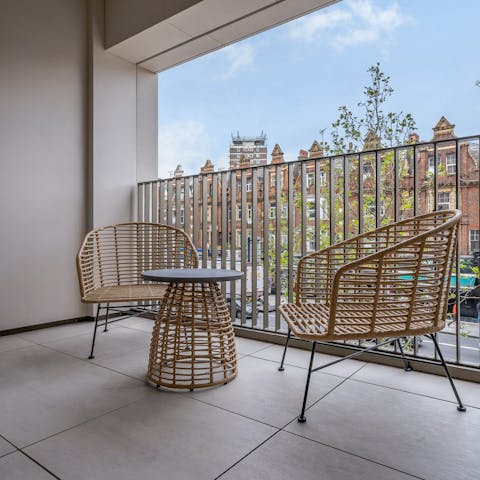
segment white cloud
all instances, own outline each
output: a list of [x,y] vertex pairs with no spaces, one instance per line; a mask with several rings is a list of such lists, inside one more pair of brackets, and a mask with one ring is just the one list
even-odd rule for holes
[[247,43],[240,44],[234,44],[227,47],[220,51],[225,55],[228,62],[228,67],[223,76],[224,79],[228,79],[233,77],[239,72],[243,70],[250,69],[254,64],[254,49],[252,45]]
[[342,6],[323,13],[322,12],[304,17],[293,24],[289,33],[292,39],[301,39],[308,43],[323,42],[339,50],[343,50],[348,47],[369,44],[379,44],[385,52],[385,44],[389,42],[392,33],[400,27],[409,23],[411,18],[402,13],[397,1],[391,1],[388,5],[384,3],[380,6],[372,0],[349,0]]
[[173,123],[159,128],[158,159],[158,172],[159,178],[169,178],[179,163],[187,174],[199,173],[200,168],[209,156],[211,149],[211,142],[205,131],[204,125],[200,122],[192,120]]

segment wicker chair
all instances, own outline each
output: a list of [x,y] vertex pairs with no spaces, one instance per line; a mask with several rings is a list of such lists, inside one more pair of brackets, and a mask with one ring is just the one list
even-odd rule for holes
[[[407,370],[412,370],[404,353],[401,340],[405,336],[430,335],[458,402],[458,410],[465,410],[448,370],[434,334],[444,328],[452,266],[456,249],[456,238],[461,212],[457,210],[446,210],[419,216],[383,227],[305,256],[299,262],[296,283],[296,302],[282,305],[280,311],[289,328],[279,371],[283,370],[286,351],[292,333],[299,338],[313,342],[303,402],[299,422],[305,422],[305,410],[311,373],[343,360],[392,342],[397,342]],[[359,339],[382,339],[370,347],[325,365],[313,369],[313,359],[317,341],[355,340]]]
[[[77,269],[82,303],[97,304],[95,325],[89,358],[94,359],[93,355],[100,310],[106,309],[105,321],[102,325],[107,332],[109,308],[111,303],[156,302],[165,295],[167,284],[145,282],[141,278],[141,271],[165,268],[198,268],[198,254],[190,238],[184,231],[170,226],[152,223],[131,222],[96,228],[87,234],[77,256]],[[105,308],[100,305],[106,303]]]

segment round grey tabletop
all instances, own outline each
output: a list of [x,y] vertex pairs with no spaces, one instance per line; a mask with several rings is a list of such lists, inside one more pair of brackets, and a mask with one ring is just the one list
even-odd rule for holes
[[242,278],[244,274],[240,271],[224,269],[200,268],[179,268],[175,269],[168,269],[150,270],[142,272],[141,276],[143,280],[175,283],[210,283],[236,280]]

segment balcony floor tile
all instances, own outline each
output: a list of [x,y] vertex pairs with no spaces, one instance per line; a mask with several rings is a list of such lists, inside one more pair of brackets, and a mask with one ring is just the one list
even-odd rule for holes
[[24,339],[18,335],[9,335],[0,337],[0,353],[21,348],[28,347],[34,345],[34,343]]
[[326,479],[331,480],[344,480],[348,479],[363,480],[411,480],[417,478],[383,466],[301,437],[281,431],[222,476],[220,480],[289,480],[293,479],[310,480]]
[[[402,369],[376,364],[370,363],[353,375],[351,379],[387,387],[453,402],[457,402],[447,377],[418,372],[406,372]],[[465,405],[480,408],[480,385],[475,383],[459,380],[454,380],[458,391]]]
[[[274,362],[248,356],[240,359],[238,363],[238,377],[232,382],[220,388],[216,388],[203,391],[199,390],[191,394],[195,398],[208,403],[276,427],[282,427],[298,415],[303,395],[307,371],[293,366],[288,366],[283,372],[279,372]],[[311,387],[310,404],[317,400],[339,384],[342,380],[341,378],[323,374],[317,374],[316,383]]]
[[146,395],[150,390],[141,382],[38,345],[31,347],[0,353],[0,434],[18,447],[24,446],[139,399]]
[[160,479],[178,480],[195,479],[213,479],[274,433],[275,429],[262,424],[205,404],[179,393],[155,392],[147,398],[41,442],[26,449],[27,453],[62,479],[69,480],[100,479],[105,480]]
[[[470,479],[478,478],[480,467],[480,458],[478,447],[480,443],[480,410],[471,407],[464,413],[458,412],[452,403],[355,381],[348,380],[307,411],[307,423],[301,424],[295,421],[288,426],[287,430],[322,443],[422,478],[435,480]],[[313,377],[314,384],[318,380]]]
[[3,480],[54,480],[54,477],[45,470],[22,453],[20,452],[16,452],[0,458],[0,478]]
[[[349,377],[364,366],[365,362],[349,359],[332,366],[326,368],[321,372],[344,377]],[[289,347],[286,354],[285,365],[291,365],[302,368],[307,369],[310,357],[310,351],[297,348]],[[273,345],[268,348],[252,354],[256,357],[270,360],[278,364],[280,363],[284,347],[279,345]],[[320,353],[316,353],[314,357],[314,367],[322,365],[338,359],[337,357]]]

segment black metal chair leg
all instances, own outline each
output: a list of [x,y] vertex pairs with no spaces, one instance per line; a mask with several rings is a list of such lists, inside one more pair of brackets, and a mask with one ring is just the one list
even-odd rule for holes
[[278,371],[284,371],[284,362],[288,345],[291,335],[291,330],[289,327],[286,340],[282,357],[280,366],[278,367]]
[[413,370],[409,361],[405,356],[401,340],[400,338],[397,338],[396,342],[397,342],[399,349],[401,353],[402,357],[404,361],[404,370],[408,372]]
[[307,400],[310,381],[312,370],[314,354],[315,354],[316,342],[313,342],[311,354],[310,359],[308,372],[305,390],[302,407],[301,413],[298,418],[298,422],[302,423],[306,422],[305,412]]
[[107,303],[106,310],[105,323],[104,328],[104,332],[107,332],[108,330],[108,323],[109,307],[109,303]]
[[99,312],[101,307],[100,308],[100,304],[98,304],[97,309],[96,315],[95,322],[93,337],[92,342],[90,355],[89,355],[88,359],[93,359],[94,357],[94,355],[93,355],[96,337],[96,333],[98,325]]
[[435,348],[441,361],[443,367],[445,371],[450,383],[453,390],[458,403],[457,410],[462,412],[466,411],[466,407],[463,404],[457,390],[449,371],[446,363],[442,354],[436,338],[434,334],[429,335],[435,346]]

